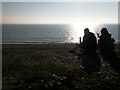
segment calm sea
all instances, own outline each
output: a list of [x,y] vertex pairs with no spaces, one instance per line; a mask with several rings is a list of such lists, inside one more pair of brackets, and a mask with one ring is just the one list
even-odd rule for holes
[[[11,43],[13,44],[17,44],[21,43],[26,44],[26,43],[33,44],[39,43],[40,44],[47,43],[45,44],[52,43],[74,43],[79,42],[79,37],[82,37],[83,35],[83,31],[85,27],[80,26],[78,27],[70,25],[56,24],[57,25],[53,24],[39,24],[35,25],[31,24],[23,25],[15,25],[3,24],[2,27],[2,43],[6,43],[7,44]],[[94,30],[93,28],[91,29],[90,27],[90,31],[94,32],[96,36],[97,31],[99,33],[101,28],[103,27],[107,27],[109,31],[116,40],[118,40],[118,25],[112,24],[109,24],[105,25],[99,25],[95,26]],[[88,26],[87,28],[89,28]],[[74,27],[76,28],[73,28]]]

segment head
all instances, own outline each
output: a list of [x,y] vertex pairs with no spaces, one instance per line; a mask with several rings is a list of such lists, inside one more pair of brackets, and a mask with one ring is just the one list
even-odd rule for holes
[[89,33],[89,29],[87,28],[84,29],[84,34],[88,34]]
[[107,30],[107,28],[102,28],[101,30],[101,34],[109,34]]

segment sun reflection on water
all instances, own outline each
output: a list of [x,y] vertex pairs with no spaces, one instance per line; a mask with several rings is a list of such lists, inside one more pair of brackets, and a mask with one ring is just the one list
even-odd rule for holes
[[[95,32],[98,25],[99,24],[94,23],[86,24],[73,23],[72,25],[71,23],[71,28],[72,36],[73,38],[71,42],[76,43],[80,42],[79,41],[79,37],[83,38],[82,37],[84,36],[84,30],[85,28],[89,28],[90,32],[92,32],[96,34]],[[81,39],[81,40],[82,40],[83,39]]]

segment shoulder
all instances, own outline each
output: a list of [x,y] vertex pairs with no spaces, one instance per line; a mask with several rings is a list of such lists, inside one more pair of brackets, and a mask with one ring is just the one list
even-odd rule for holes
[[92,36],[95,36],[94,33],[90,32],[91,37]]
[[94,35],[94,33],[90,32],[88,32],[92,35]]

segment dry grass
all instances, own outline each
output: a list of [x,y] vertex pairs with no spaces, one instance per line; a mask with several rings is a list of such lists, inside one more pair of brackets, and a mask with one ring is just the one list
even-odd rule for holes
[[[67,52],[74,47],[74,44],[54,44],[28,45],[24,45],[20,44],[18,45],[3,45],[3,53],[2,51],[3,56],[2,61],[3,69],[3,75],[2,79],[3,85],[3,90],[12,90],[16,89],[23,90],[54,90],[52,89],[58,90],[56,89],[63,90],[68,90],[71,88],[73,88],[73,90],[77,90],[96,89],[111,89],[109,90],[116,89],[120,89],[120,74],[114,71],[108,64],[109,63],[103,62],[102,65],[103,65],[100,73],[96,73],[88,77],[80,68],[80,61],[74,58],[75,57]],[[68,81],[73,83],[71,84],[67,85]],[[66,78],[71,79],[67,81],[66,82]],[[73,87],[70,85],[74,85]],[[119,47],[118,50],[119,52]],[[70,74],[69,72],[70,70]]]

